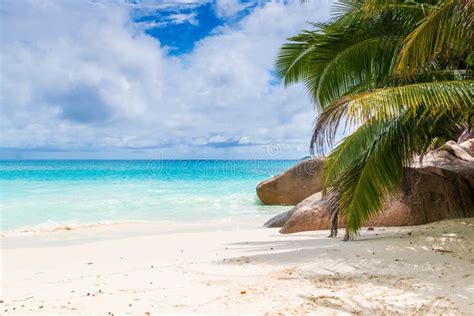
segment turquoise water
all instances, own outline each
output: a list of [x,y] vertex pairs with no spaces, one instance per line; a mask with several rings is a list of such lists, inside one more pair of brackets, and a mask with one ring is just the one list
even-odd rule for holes
[[159,220],[186,223],[217,221],[253,221],[257,224],[286,207],[274,207],[261,205],[255,193],[257,183],[293,166],[297,161],[283,160],[191,160],[127,161],[0,161],[0,172],[1,230],[8,230],[26,227],[68,225],[103,222],[146,220]]

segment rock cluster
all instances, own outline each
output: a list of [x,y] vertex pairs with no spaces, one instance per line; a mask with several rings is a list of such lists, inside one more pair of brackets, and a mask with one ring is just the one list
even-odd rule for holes
[[[398,195],[390,199],[385,208],[380,214],[369,222],[366,226],[407,226],[424,224],[444,219],[474,216],[474,139],[469,139],[460,144],[449,142],[437,149],[428,153],[421,162],[414,166],[405,168]],[[265,223],[264,227],[282,227],[280,233],[293,233],[303,231],[329,229],[330,224],[327,201],[319,194],[305,188],[306,198],[290,210],[274,217]],[[321,173],[311,175],[321,181]],[[297,183],[305,180],[301,179]]]

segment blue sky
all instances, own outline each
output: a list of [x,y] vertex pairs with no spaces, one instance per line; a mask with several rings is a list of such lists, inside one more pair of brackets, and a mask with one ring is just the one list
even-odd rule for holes
[[175,159],[184,158],[263,159],[298,158],[308,154],[308,143],[315,114],[302,86],[284,87],[275,79],[273,65],[279,47],[286,38],[307,27],[307,22],[323,21],[330,17],[330,0],[316,0],[302,4],[297,1],[264,1],[214,0],[192,1],[132,0],[126,1],[102,0],[79,1],[69,0],[4,0],[0,10],[0,83],[0,102],[1,120],[0,157],[4,159]]

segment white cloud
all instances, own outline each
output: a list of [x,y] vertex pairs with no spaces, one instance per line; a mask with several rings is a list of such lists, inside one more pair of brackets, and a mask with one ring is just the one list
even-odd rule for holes
[[251,138],[247,136],[244,136],[242,137],[238,140],[238,142],[241,146],[242,145],[252,144],[252,140]]
[[208,139],[208,143],[222,143],[227,141],[229,140],[222,135],[216,135],[214,136],[213,136]]
[[231,17],[254,4],[253,2],[243,2],[239,0],[216,0],[215,7],[216,15],[219,17],[223,18],[227,17]]
[[199,22],[196,18],[197,15],[194,11],[193,13],[185,14],[174,14],[170,16],[170,18],[172,22],[172,24],[177,24],[188,23],[195,26],[199,24]]
[[[27,1],[4,2],[1,13],[1,47],[0,102],[2,119],[1,124],[1,147],[22,148],[53,148],[80,151],[85,149],[103,153],[126,149],[131,155],[154,156],[157,152],[168,157],[250,157],[265,155],[265,146],[257,144],[280,143],[283,157],[305,155],[314,116],[311,106],[301,86],[286,88],[273,84],[271,72],[277,51],[285,38],[306,27],[305,22],[325,19],[329,14],[329,2],[321,6],[320,2],[312,4],[270,2],[257,8],[237,25],[221,27],[198,43],[191,54],[177,57],[167,56],[156,39],[146,36],[130,18],[130,6],[78,1]],[[236,147],[205,146],[214,143],[235,143]]]
[[159,28],[166,27],[172,25],[177,25],[185,23],[188,23],[194,26],[199,25],[199,21],[197,18],[197,13],[195,12],[186,14],[178,13],[169,15],[165,18],[159,21],[147,21],[137,22],[137,26],[143,30],[147,30],[155,28]]

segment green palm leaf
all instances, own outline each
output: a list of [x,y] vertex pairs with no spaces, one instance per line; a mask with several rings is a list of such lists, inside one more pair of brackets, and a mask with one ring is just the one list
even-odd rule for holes
[[320,76],[316,92],[316,97],[323,109],[336,100],[350,92],[359,91],[376,88],[380,82],[390,74],[396,58],[396,52],[401,41],[400,37],[376,37],[360,41],[346,48],[335,55],[326,65]]
[[[419,107],[418,114],[409,109],[393,120],[386,122],[377,122],[365,125],[357,130],[351,137],[343,142],[328,158],[328,163],[326,167],[326,180],[330,182],[337,194],[337,207],[346,223],[346,240],[352,238],[364,223],[378,214],[385,204],[388,197],[398,191],[403,172],[403,166],[408,164],[413,158],[415,154],[425,151],[427,146],[434,137],[450,135],[458,128],[458,122],[463,119],[452,119],[456,116],[445,116],[436,119],[430,116],[420,115],[425,110]],[[345,156],[343,161],[338,161]]]
[[474,22],[473,4],[473,0],[449,0],[443,1],[428,14],[405,40],[399,56],[397,70],[402,73],[414,73],[425,64],[436,57],[439,54],[449,54],[454,56],[472,51],[474,38],[473,20]]
[[467,113],[473,111],[474,85],[474,80],[454,80],[411,84],[400,86],[390,87],[349,95],[339,99],[321,113],[316,122],[311,143],[311,150],[317,149],[322,154],[333,145],[336,133],[342,121],[348,126],[357,126],[374,120],[383,121],[388,121],[398,116],[408,108],[414,110],[421,106],[426,106],[425,112],[438,117],[452,110],[458,110]]
[[410,108],[415,109],[421,105],[425,105],[431,114],[439,116],[450,110],[455,109],[463,110],[467,111],[472,110],[474,97],[474,80],[464,80],[460,81],[449,81],[418,83],[400,86],[384,88],[362,93],[346,96],[336,103],[336,106],[342,105],[346,107],[346,115],[355,123],[362,123],[374,118],[380,120],[385,120],[397,116],[406,108]]
[[348,6],[352,5],[358,9],[349,12],[330,23],[324,23],[314,24],[315,29],[311,31],[303,31],[298,35],[289,39],[290,42],[283,45],[276,60],[276,72],[284,81],[285,85],[303,82],[316,105],[322,109],[345,94],[377,87],[379,81],[389,75],[392,71],[399,46],[405,35],[409,33],[418,20],[424,15],[419,6],[396,3],[379,10],[375,10],[369,14],[364,11],[360,1],[345,1]]
[[288,39],[292,42],[283,45],[278,56],[275,68],[278,76],[284,79],[285,86],[304,80],[305,77],[309,75],[307,65],[311,52],[315,50],[314,41],[317,36],[317,34],[307,31],[303,31],[302,33],[295,37]]

